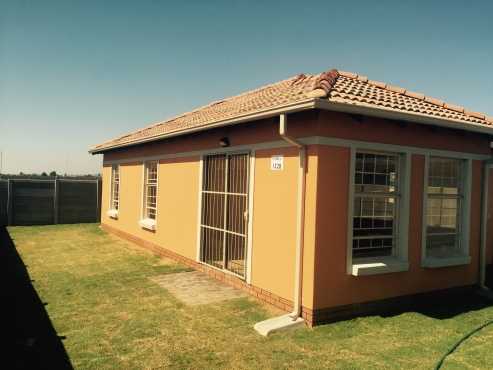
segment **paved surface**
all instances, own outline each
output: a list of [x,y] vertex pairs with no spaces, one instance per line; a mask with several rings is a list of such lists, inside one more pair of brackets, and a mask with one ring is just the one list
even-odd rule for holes
[[188,305],[197,305],[213,303],[248,296],[245,292],[223,284],[198,271],[185,272],[170,274],[166,274],[153,277],[150,279],[166,289],[178,299]]

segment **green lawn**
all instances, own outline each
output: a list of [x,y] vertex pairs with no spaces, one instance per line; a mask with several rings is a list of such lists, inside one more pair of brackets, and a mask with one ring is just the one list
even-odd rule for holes
[[[154,275],[186,270],[183,266],[168,261],[164,261],[102,231],[94,224],[81,225],[30,227],[12,227],[8,229],[17,251],[27,266],[27,271],[56,332],[64,346],[73,367],[79,369],[148,369],[163,368],[182,369],[187,368],[202,369],[223,368],[276,369],[329,368],[352,369],[432,369],[443,353],[464,334],[493,317],[493,307],[480,306],[473,310],[461,305],[447,308],[441,307],[425,313],[411,312],[389,317],[372,316],[328,325],[275,334],[267,338],[259,336],[253,329],[254,323],[272,316],[273,312],[250,298],[242,298],[220,304],[189,307],[179,302],[165,290],[147,279]],[[445,363],[444,369],[487,368],[493,367],[493,324],[465,342]]]

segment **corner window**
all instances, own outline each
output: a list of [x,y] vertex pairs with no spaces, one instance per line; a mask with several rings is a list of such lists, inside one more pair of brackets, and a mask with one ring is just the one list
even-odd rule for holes
[[357,152],[356,156],[354,180],[354,197],[352,254],[354,258],[392,256],[396,254],[396,245],[398,237],[397,221],[399,214],[399,155],[391,154],[381,154]]
[[110,209],[118,211],[119,207],[119,194],[120,184],[119,169],[119,165],[113,165],[112,167],[111,178],[111,190],[110,205]]
[[144,187],[144,213],[144,218],[154,220],[156,219],[157,207],[157,164],[156,160],[151,162],[145,162]]
[[466,255],[466,238],[464,225],[467,215],[466,192],[467,162],[460,159],[429,157],[428,164],[427,183],[425,189],[426,202],[425,225],[425,258],[438,259],[461,257]]

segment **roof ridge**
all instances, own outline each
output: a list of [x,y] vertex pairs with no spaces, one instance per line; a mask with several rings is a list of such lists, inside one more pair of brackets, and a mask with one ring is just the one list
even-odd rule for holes
[[493,125],[493,117],[490,117],[480,112],[469,110],[461,106],[447,103],[442,100],[420,93],[414,92],[398,86],[388,84],[384,82],[372,80],[369,80],[367,76],[357,74],[352,72],[337,70],[339,75],[348,78],[357,79],[370,85],[405,96],[424,101],[430,104],[457,112],[465,115],[484,120]]
[[327,96],[332,88],[333,88],[339,76],[339,73],[337,69],[331,69],[331,70],[323,72],[319,74],[314,86],[313,91],[320,90],[321,90],[326,93],[324,94]]

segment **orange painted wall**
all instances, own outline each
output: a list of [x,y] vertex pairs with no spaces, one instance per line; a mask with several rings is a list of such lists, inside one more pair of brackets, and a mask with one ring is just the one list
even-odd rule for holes
[[315,247],[316,243],[317,202],[318,186],[318,158],[319,146],[315,145],[311,145],[307,147],[307,154],[308,160],[306,170],[305,213],[303,254],[303,260],[302,271],[303,275],[302,288],[302,305],[311,309],[315,306],[312,298],[314,298],[316,255]]
[[321,146],[318,149],[318,161],[316,225],[315,253],[314,262],[314,308],[323,308],[337,304],[337,299],[327,299],[337,297],[344,293],[344,288],[341,284],[341,280],[345,278],[346,272],[346,258],[348,187],[350,152],[349,148]]
[[473,160],[473,181],[472,185],[470,251],[472,262],[466,266],[426,269],[421,267],[422,206],[424,171],[424,157],[420,155],[412,155],[411,200],[409,231],[409,271],[396,273],[355,277],[346,273],[348,197],[350,148],[324,146],[319,148],[317,223],[316,240],[314,308],[324,308],[369,301],[472,284],[477,283],[480,235],[480,205],[481,163]]
[[488,264],[493,264],[493,169],[490,169],[489,176],[488,185],[488,218],[487,229],[486,250],[486,260]]

